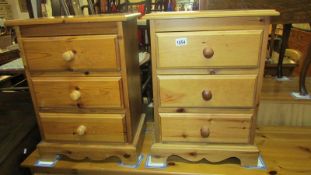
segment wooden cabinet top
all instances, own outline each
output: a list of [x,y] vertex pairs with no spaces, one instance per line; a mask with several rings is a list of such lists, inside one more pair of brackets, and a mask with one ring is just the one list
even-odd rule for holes
[[259,17],[266,16],[278,16],[279,12],[276,11],[271,9],[266,9],[268,10],[216,10],[196,11],[186,11],[180,12],[182,11],[176,12],[157,12],[145,15],[144,18],[147,19],[175,19],[194,18],[215,17],[233,17],[254,16],[261,16]]
[[100,22],[110,22],[125,21],[133,19],[135,19],[141,15],[140,13],[120,13],[118,14],[106,14],[102,15],[82,16],[74,16],[76,17],[70,16],[66,17],[62,16],[63,17],[49,17],[45,18],[29,19],[21,19],[11,20],[5,21],[5,25],[8,26],[15,26],[28,25],[49,24],[54,24],[75,23],[79,23]]

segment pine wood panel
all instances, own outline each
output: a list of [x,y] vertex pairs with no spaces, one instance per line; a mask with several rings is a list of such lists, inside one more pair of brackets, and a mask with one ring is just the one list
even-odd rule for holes
[[44,77],[44,76],[48,77],[61,76],[59,75],[66,77],[112,77],[121,76],[121,72],[112,70],[110,71],[100,71],[102,70],[97,71],[81,70],[66,70],[62,71],[56,71],[58,72],[50,71],[44,72],[38,71],[34,71],[30,73],[31,76],[38,77],[36,76]]
[[152,62],[151,60],[152,66],[151,68],[152,72],[152,84],[153,98],[154,104],[153,102],[154,107],[153,116],[154,116],[155,126],[155,140],[156,142],[160,142],[161,138],[160,121],[158,113],[159,105],[159,98],[160,100],[158,93],[159,92],[158,88],[157,69],[156,59],[157,57],[157,47],[159,47],[155,44],[156,42],[155,22],[154,20],[150,20],[149,24],[150,26],[150,34],[151,50],[151,54]]
[[155,25],[154,28],[155,32],[176,32],[181,31],[179,32],[192,31],[214,31],[219,30],[217,31],[230,30],[242,30],[246,29],[253,30],[262,30],[264,22],[263,18],[255,17],[223,17],[221,18],[199,18],[187,19],[183,19],[165,20],[167,19],[160,20],[156,20],[154,21]]
[[[160,113],[162,134],[162,141],[185,142],[191,142],[214,143],[248,143],[251,123],[252,114],[222,114],[224,113],[216,114],[208,114],[186,113],[183,114],[179,113]],[[203,137],[201,132],[202,128],[207,128],[209,133],[207,137]]]
[[[103,143],[93,143],[83,142],[77,143],[71,142],[47,142],[43,141],[37,145],[40,155],[40,159],[43,160],[51,161],[50,157],[54,158],[53,156],[61,154],[71,159],[78,160],[88,160],[86,159],[101,161],[112,157],[121,159],[122,163],[126,165],[134,165],[137,163],[137,159],[140,154],[143,140],[144,140],[145,122],[145,116],[146,115],[142,114],[139,122],[137,131],[135,135],[131,144],[127,143],[111,143],[107,142]],[[95,161],[77,161],[80,162],[86,162],[90,163]],[[109,161],[103,161],[108,164],[111,160]]]
[[[30,25],[20,26],[22,37],[35,37],[54,36],[66,36],[85,35],[89,35],[116,34],[117,32],[117,27],[115,22],[99,23],[94,23],[96,22],[92,23],[76,23],[60,24],[56,24],[34,25]],[[105,30],[102,29],[104,28]]]
[[214,74],[221,75],[243,75],[256,74],[259,72],[258,68],[224,68],[212,67],[210,68],[199,68],[191,69],[183,68],[165,69],[160,69],[156,70],[156,73],[159,75],[165,75],[169,74],[176,75],[186,75],[184,74],[191,75],[216,75]]
[[260,60],[259,65],[259,69],[257,82],[256,89],[255,102],[256,106],[255,115],[253,116],[252,123],[251,135],[250,140],[251,140],[251,144],[254,144],[254,142],[256,126],[257,115],[259,102],[261,94],[262,85],[264,73],[265,63],[266,58],[267,54],[267,48],[269,33],[269,29],[270,19],[269,17],[265,17],[264,20],[264,28],[263,39],[261,47],[261,50],[259,54]]
[[[79,114],[57,113],[40,113],[40,120],[42,124],[44,134],[46,141],[70,141],[87,143],[88,142],[126,142],[126,130],[124,125],[125,121],[125,117],[124,114]],[[76,130],[83,125],[86,129],[85,134],[79,136]]]
[[138,13],[115,13],[117,14],[97,15],[84,16],[66,17],[62,16],[58,17],[44,18],[24,19],[20,19],[10,20],[6,21],[5,24],[7,26],[15,26],[17,25],[22,26],[27,25],[56,24],[61,24],[82,23],[100,23],[114,22],[121,21],[136,20],[136,18],[142,14]]
[[[102,108],[106,107],[115,108],[122,108],[123,106],[122,85],[120,77],[78,77],[74,78],[64,77],[33,77],[32,80],[34,90],[37,101],[40,108],[50,107],[67,108]],[[74,91],[80,91],[80,98],[76,100],[71,99],[71,93]]]
[[[125,117],[130,116],[130,120],[127,120],[127,126],[132,129],[127,131],[129,136],[129,141],[133,141],[134,136],[137,131],[139,122],[141,117],[142,109],[142,98],[140,70],[139,66],[138,51],[138,44],[137,35],[132,35],[137,33],[137,22],[133,20],[132,21],[120,22],[118,23],[119,37],[120,38],[119,42],[121,53],[120,57],[123,57],[124,68],[122,73],[124,74],[126,73],[123,84],[125,88],[124,87],[125,94],[129,95],[126,99],[128,100],[128,112],[127,110],[128,116]],[[134,86],[136,88],[130,88]]]
[[[47,37],[25,38],[22,39],[23,44],[28,65],[30,71],[65,71],[69,72],[76,71],[89,71],[89,73],[94,71],[115,70],[120,69],[120,64],[118,50],[118,45],[116,42],[117,35],[96,35],[94,36],[76,36],[54,37]],[[74,51],[74,57],[71,61],[67,61],[63,58],[63,54],[69,51]]]
[[264,9],[262,10],[209,10],[203,11],[205,10],[197,11],[185,11],[165,12],[157,12],[148,14],[144,17],[147,19],[153,20],[166,19],[184,19],[191,18],[189,19],[198,18],[209,18],[230,17],[248,17],[253,16],[257,17],[268,16],[277,16],[280,14],[277,11],[268,9]]
[[[257,75],[175,75],[170,75],[166,76],[158,76],[159,85],[160,103],[160,107],[254,107],[255,87],[257,79]],[[201,93],[205,90],[211,92],[212,98],[208,101],[204,100]]]
[[[261,44],[263,30],[238,30],[230,31],[211,31],[195,32],[161,33],[157,33],[158,51],[157,63],[159,68],[191,68],[214,67],[256,67],[258,64],[259,57],[258,57]],[[205,58],[202,51],[206,48],[210,48],[214,51],[214,55],[210,58]],[[188,41],[184,46],[177,46],[176,41],[181,38]]]
[[254,113],[256,109],[252,108],[209,108],[191,107],[166,107],[164,108],[159,108],[158,111],[160,113],[200,113],[217,114],[222,113],[227,114],[225,113],[236,114],[245,114]]
[[196,144],[169,144],[171,143],[164,144],[160,143],[156,143],[152,145],[151,151],[152,159],[154,163],[166,163],[169,156],[176,155],[180,156],[184,159],[195,162],[204,159],[208,160],[210,162],[214,162],[214,163],[230,158],[237,158],[240,160],[241,166],[257,166],[258,157],[259,155],[259,151],[257,147],[253,145],[248,145],[218,144],[210,144],[206,145],[206,144],[202,145]]

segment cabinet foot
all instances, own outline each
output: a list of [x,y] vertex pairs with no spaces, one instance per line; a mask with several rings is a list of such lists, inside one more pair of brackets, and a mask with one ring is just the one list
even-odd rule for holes
[[195,162],[205,159],[209,161],[214,163],[222,161],[231,158],[237,158],[240,160],[241,166],[257,166],[258,156],[259,156],[259,152],[256,146],[252,145],[241,145],[237,146],[233,145],[200,145],[178,144],[170,144],[154,143],[151,149],[152,162],[155,163],[155,162],[162,163],[166,163],[168,157],[173,155],[178,156],[186,160],[190,161]]
[[152,163],[166,165],[167,163],[167,159],[168,157],[167,156],[153,155],[151,157]]

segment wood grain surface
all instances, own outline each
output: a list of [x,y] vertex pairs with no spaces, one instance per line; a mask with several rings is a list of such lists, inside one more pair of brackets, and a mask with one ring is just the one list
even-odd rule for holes
[[[180,113],[160,113],[161,126],[162,132],[162,136],[161,137],[163,142],[169,141],[174,142],[190,142],[213,143],[249,143],[250,123],[252,114],[209,114],[187,113],[184,114]],[[208,135],[202,135],[202,130],[204,127],[207,129]]]
[[[166,75],[158,76],[159,85],[160,107],[246,107],[250,108],[254,106],[255,87],[257,75]],[[202,93],[205,90],[211,91],[212,97],[209,101],[203,99],[202,94]]]
[[[210,67],[257,67],[259,58],[258,55],[262,39],[262,30],[236,30],[234,31],[215,31],[193,32],[163,33],[157,33],[158,51],[157,63],[159,68],[187,68]],[[210,48],[214,53],[210,58],[205,58],[202,51],[206,48]],[[177,45],[175,41],[179,39],[187,43],[183,45]]]
[[[50,142],[65,141],[76,142],[80,143],[97,142],[120,142],[122,143],[126,141],[126,127],[124,126],[125,120],[124,114],[79,114],[57,113],[40,113],[40,119],[43,128],[43,132],[45,136],[45,140]],[[84,135],[79,135],[76,130],[82,125],[86,128]]]
[[128,137],[128,141],[132,143],[138,128],[139,123],[141,119],[142,107],[141,81],[141,74],[139,66],[138,52],[137,33],[137,25],[135,20],[131,20],[133,21],[121,22],[118,23],[118,34],[119,32],[118,41],[120,51],[120,55],[122,67],[121,73],[124,78],[122,79],[123,83],[123,89],[125,96],[125,106],[127,106],[126,116],[127,118]]
[[66,17],[67,16],[53,17],[42,18],[30,19],[21,19],[9,20],[5,21],[5,25],[8,26],[14,26],[18,25],[20,26],[29,25],[50,24],[62,24],[81,23],[85,23],[98,22],[96,23],[103,22],[111,22],[124,21],[136,19],[141,14],[139,13],[117,13],[113,14],[104,14],[100,15],[80,16],[74,17],[70,16]]
[[279,14],[278,12],[272,9],[256,10],[221,10],[216,10],[196,11],[185,11],[165,12],[156,12],[145,15],[144,18],[152,20],[167,19],[176,19],[197,18],[203,18],[232,17],[245,17],[255,16],[259,17],[266,16],[278,16]]
[[[87,35],[100,35],[105,34],[109,35],[113,34],[117,34],[117,29],[116,22],[98,23],[95,22],[91,23],[72,23],[62,24],[64,23],[56,24],[34,25],[32,25],[20,26],[21,32],[23,37],[35,37],[54,36],[66,36]],[[89,26],[94,26],[90,28]],[[101,30],[104,28],[106,30]]]
[[263,29],[263,26],[264,22],[263,18],[255,17],[222,17],[220,18],[197,18],[166,20],[168,19],[155,20],[154,23],[155,23],[154,30],[157,32],[176,32],[181,31],[179,32],[190,31],[201,31],[210,30],[208,31],[215,30],[213,31],[220,30],[242,30],[246,29],[253,30]]
[[[36,99],[40,108],[46,108],[50,107],[59,108],[77,108],[75,109],[84,108],[116,108],[120,109],[123,108],[122,84],[120,77],[77,77],[73,78],[67,77],[33,77],[32,81]],[[81,95],[79,99],[75,100],[71,99],[71,93],[74,91],[79,91]]]
[[[117,40],[116,41],[117,35],[93,35],[91,36],[81,36],[47,37],[23,38],[22,40],[25,52],[24,53],[27,58],[28,67],[31,72],[36,71],[61,71],[65,72],[80,71],[97,72],[110,70],[118,71],[120,68],[120,61]],[[63,54],[70,51],[73,52],[73,56],[72,60],[66,60],[63,58]]]

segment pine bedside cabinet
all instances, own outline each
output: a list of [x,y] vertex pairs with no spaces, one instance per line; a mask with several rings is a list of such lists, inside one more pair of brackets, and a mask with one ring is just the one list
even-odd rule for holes
[[145,117],[142,111],[140,80],[137,39],[137,18],[140,14],[116,14],[84,17],[65,17],[6,21],[6,25],[15,27],[18,40],[25,67],[26,74],[37,116],[39,127],[41,131],[42,141],[37,147],[42,159],[58,155],[62,155],[77,160],[103,160],[113,156],[119,157],[123,163],[135,164],[140,152]]
[[270,16],[278,15],[279,13],[273,10],[247,10],[237,11],[210,11],[150,13],[144,18],[149,19],[152,50],[152,59],[155,127],[156,131],[156,142],[152,146],[151,151],[152,161],[165,163],[167,158],[172,155],[176,155],[191,161],[198,161],[204,158],[212,162],[218,162],[233,157],[240,159],[242,166],[257,165],[259,152],[254,143],[254,137],[256,126],[256,115],[259,103],[259,98],[262,84],[264,65],[266,54]]

